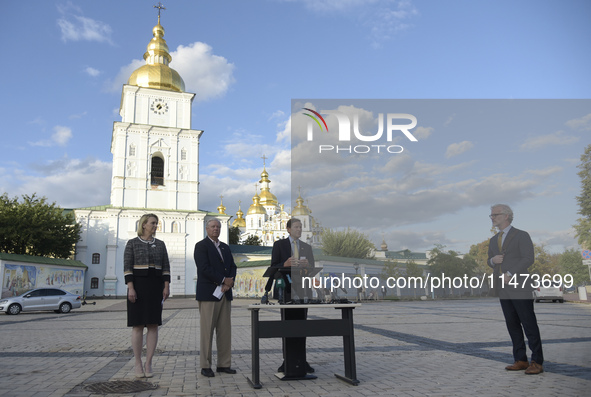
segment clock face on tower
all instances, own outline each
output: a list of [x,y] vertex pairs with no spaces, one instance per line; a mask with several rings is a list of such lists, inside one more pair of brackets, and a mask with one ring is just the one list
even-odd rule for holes
[[160,115],[166,114],[168,111],[168,104],[162,99],[157,99],[153,100],[150,106],[150,110],[155,114]]

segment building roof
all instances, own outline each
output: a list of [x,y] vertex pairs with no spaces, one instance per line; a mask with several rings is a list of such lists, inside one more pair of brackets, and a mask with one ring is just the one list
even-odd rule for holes
[[266,259],[268,260],[255,260],[240,262],[236,264],[237,268],[258,267],[264,267],[266,268],[271,266],[271,259]]
[[0,260],[9,261],[22,262],[51,265],[61,266],[82,268],[86,269],[89,267],[80,261],[67,259],[52,258],[37,256],[15,254],[5,253],[0,253]]
[[414,260],[412,259],[421,260],[427,260],[426,253],[422,252],[412,252],[408,250],[394,251],[386,251],[386,258],[394,260]]
[[252,254],[267,255],[271,255],[272,251],[272,247],[266,246],[245,245],[233,244],[229,244],[232,254]]

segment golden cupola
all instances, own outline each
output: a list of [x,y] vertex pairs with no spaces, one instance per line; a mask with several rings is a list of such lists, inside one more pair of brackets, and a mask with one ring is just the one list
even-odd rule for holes
[[135,70],[131,75],[127,83],[129,85],[180,92],[185,92],[185,84],[178,72],[168,66],[172,59],[166,42],[163,37],[165,32],[160,22],[160,16],[158,16],[158,23],[153,29],[153,37],[147,46],[147,50],[143,57],[146,62],[146,64]]
[[246,221],[243,217],[244,214],[240,206],[240,200],[239,202],[239,208],[237,212],[236,213],[236,219],[233,221],[232,226],[233,227],[237,227],[242,228],[246,227]]
[[261,204],[260,202],[260,198],[258,194],[254,194],[256,195],[253,198],[253,203],[249,208],[247,212],[247,215],[252,215],[261,214],[266,215],[267,213],[265,209]]
[[270,188],[269,183],[270,185],[269,175],[264,167],[263,173],[262,171],[261,175],[261,179],[259,182],[261,185],[260,200],[260,204],[264,206],[267,205],[271,205],[276,206],[278,203],[277,197],[270,192]]
[[297,216],[310,215],[310,212],[308,208],[304,205],[303,206],[304,201],[300,194],[296,200],[297,205],[294,208],[292,212],[292,216]]
[[225,212],[226,208],[223,204],[223,195],[221,198],[220,204],[217,208],[219,214],[226,215],[228,215]]

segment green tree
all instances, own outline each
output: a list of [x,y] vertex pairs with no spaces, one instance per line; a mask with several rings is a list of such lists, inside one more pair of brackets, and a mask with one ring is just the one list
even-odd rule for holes
[[589,270],[587,266],[583,265],[581,253],[573,248],[566,250],[560,255],[559,262],[560,273],[563,277],[568,274],[572,275],[573,279],[573,285],[578,286],[586,284],[590,281]]
[[477,244],[473,244],[470,249],[466,257],[471,259],[475,261],[477,265],[474,271],[478,274],[492,274],[492,268],[487,264],[488,258],[488,251],[489,241],[488,239],[484,241]]
[[534,244],[534,249],[535,259],[533,265],[528,268],[529,274],[538,274],[541,278],[545,275],[553,275],[558,273],[558,256],[547,253],[544,245],[538,245]]
[[369,240],[365,234],[353,229],[348,228],[345,230],[340,230],[324,229],[322,233],[322,249],[325,255],[364,259],[373,257],[372,253],[375,248],[374,244]]
[[[463,279],[465,276],[472,277],[477,266],[476,260],[468,256],[464,257],[459,253],[453,250],[445,251],[443,245],[436,245],[435,247],[431,252],[431,256],[427,263],[430,267],[431,272],[433,276],[450,278],[451,279],[458,277]],[[449,289],[451,289],[453,294],[453,286]]]
[[396,261],[389,261],[385,262],[381,272],[379,276],[382,280],[386,280],[391,277],[397,278],[401,276],[402,274],[399,263]]
[[581,195],[576,197],[579,207],[578,213],[582,216],[574,226],[579,244],[586,249],[591,249],[591,144],[586,147],[584,154],[581,157],[581,162],[577,167],[581,170],[577,173],[581,179]]
[[405,274],[407,278],[412,277],[423,277],[423,269],[413,260],[409,260],[406,264],[406,269]]
[[260,246],[262,242],[261,241],[258,236],[254,235],[251,235],[245,240],[244,245],[247,245]]
[[229,244],[239,244],[240,234],[240,230],[239,228],[235,226],[236,227],[231,227],[229,230]]
[[59,258],[69,258],[74,252],[76,243],[79,239],[81,227],[75,221],[73,212],[66,212],[59,207],[55,203],[49,204],[45,197],[39,198],[35,194],[31,196],[23,195],[20,203],[17,196],[11,200],[5,192],[0,198],[0,252]]

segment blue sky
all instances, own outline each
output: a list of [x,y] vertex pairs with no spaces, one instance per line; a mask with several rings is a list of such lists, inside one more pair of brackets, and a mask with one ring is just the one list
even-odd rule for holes
[[[193,128],[205,130],[200,146],[200,209],[215,211],[222,193],[228,213],[234,214],[241,199],[244,212],[250,205],[265,153],[273,193],[290,208],[290,118],[292,98],[428,99],[547,98],[580,99],[591,97],[591,56],[587,39],[591,36],[591,2],[584,0],[550,1],[538,0],[504,1],[269,0],[197,2],[176,0],[165,2],[161,20],[173,59],[171,65],[182,75],[188,91],[197,93],[193,108]],[[0,162],[0,190],[11,196],[36,193],[67,208],[109,203],[111,165],[110,145],[113,121],[118,121],[121,86],[140,64],[158,15],[151,1],[39,1],[3,3],[2,21],[3,55],[1,90],[3,156]],[[477,133],[456,138],[451,131],[440,142],[431,137],[423,143],[430,158],[409,157],[416,164],[450,170],[426,188],[433,192],[433,212],[411,222],[399,222],[395,208],[383,214],[393,225],[366,229],[377,246],[384,235],[390,249],[427,250],[437,242],[462,252],[491,235],[487,196],[465,208],[437,206],[443,196],[436,195],[441,187],[483,184],[493,175],[524,183],[526,191],[505,197],[516,213],[515,226],[529,231],[535,241],[558,253],[575,244],[571,227],[577,219],[575,196],[581,192],[576,166],[585,146],[590,143],[587,114],[578,115],[583,127],[499,132],[498,144],[487,144],[490,137]],[[339,227],[362,225],[363,209],[356,205],[324,226]],[[461,166],[482,156],[504,162],[506,170],[499,173],[480,163]],[[529,142],[529,150],[518,149]],[[412,168],[420,174],[426,168]]]

